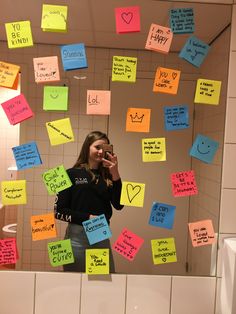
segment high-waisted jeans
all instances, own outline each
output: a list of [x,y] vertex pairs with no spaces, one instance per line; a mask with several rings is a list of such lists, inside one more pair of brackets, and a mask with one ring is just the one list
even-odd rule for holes
[[67,228],[66,230],[65,239],[70,239],[75,260],[74,263],[70,264],[63,265],[63,267],[64,271],[71,272],[85,272],[85,250],[87,249],[100,248],[108,248],[109,250],[109,261],[110,273],[115,273],[114,262],[111,247],[109,238],[100,242],[90,245],[89,243],[85,232],[83,226],[75,224],[69,223]]

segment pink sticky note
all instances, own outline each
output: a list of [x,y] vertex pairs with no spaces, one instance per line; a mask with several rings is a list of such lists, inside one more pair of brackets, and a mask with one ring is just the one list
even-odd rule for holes
[[171,178],[173,195],[176,197],[182,196],[193,195],[198,193],[198,191],[195,180],[194,171],[193,170],[189,171],[179,172],[171,174]]
[[111,91],[99,90],[87,90],[87,114],[107,115],[111,114],[110,113],[110,107],[111,95]]
[[116,32],[119,33],[138,32],[140,32],[140,9],[137,5],[132,7],[125,7],[115,8],[116,28]]
[[33,58],[35,81],[36,83],[53,82],[60,81],[60,76],[58,62],[58,57],[56,56],[49,56],[51,57],[47,57]]
[[150,30],[147,39],[145,47],[145,49],[152,50],[163,53],[168,53],[170,48],[173,37],[173,33],[170,28],[169,28],[155,24],[151,24]]
[[125,228],[123,230],[116,241],[115,242],[112,247],[116,252],[120,254],[127,259],[131,261],[132,261],[139,250],[144,241],[144,240],[135,234]]
[[7,239],[0,240],[0,265],[13,264],[15,264],[18,258],[18,254],[16,246],[16,239],[14,238],[5,238]]
[[190,236],[191,236],[192,244],[194,247],[200,246],[213,244],[216,240],[215,238],[215,234],[211,220],[202,220],[204,221],[200,221],[191,223],[188,224],[189,228]]
[[23,94],[21,94],[1,104],[9,121],[11,125],[14,125],[23,121],[33,116],[34,115],[32,111]]

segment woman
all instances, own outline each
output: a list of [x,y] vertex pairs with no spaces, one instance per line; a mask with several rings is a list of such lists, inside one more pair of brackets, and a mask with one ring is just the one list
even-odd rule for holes
[[75,262],[71,264],[64,265],[64,271],[70,271],[85,272],[85,250],[88,248],[110,248],[110,273],[114,272],[114,263],[109,239],[97,243],[90,246],[82,224],[82,222],[99,215],[104,214],[109,224],[112,213],[112,206],[119,211],[124,207],[120,203],[120,197],[122,185],[118,169],[118,163],[116,154],[107,153],[107,159],[103,158],[103,144],[109,144],[110,142],[106,134],[98,131],[94,131],[88,134],[82,146],[80,154],[74,166],[67,171],[72,183],[71,187],[58,193],[55,205],[55,218],[68,222],[65,239],[71,239],[71,241]]

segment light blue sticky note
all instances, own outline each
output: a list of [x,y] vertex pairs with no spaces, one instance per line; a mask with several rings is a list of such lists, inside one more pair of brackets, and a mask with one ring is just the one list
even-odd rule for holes
[[61,46],[61,56],[63,67],[65,71],[80,69],[88,67],[87,62],[85,47],[86,46],[82,43],[77,43],[79,44],[73,44]]
[[107,222],[106,218],[104,214],[103,214],[94,218],[87,220],[82,223],[88,239],[90,245],[94,244],[95,243],[100,242],[111,237],[112,235],[110,228]]
[[172,229],[174,221],[175,213],[176,206],[174,206],[162,203],[154,202],[153,202],[151,210],[151,212],[149,220],[149,224],[158,227],[160,227],[168,229]]
[[42,164],[42,161],[37,147],[36,142],[33,141],[31,142],[14,147],[12,149],[18,170],[21,170],[34,167],[35,166]]
[[168,131],[175,130],[184,129],[189,127],[189,115],[188,106],[184,105],[177,105],[179,106],[164,107],[164,113],[165,129]]
[[180,58],[184,59],[193,65],[197,67],[200,67],[201,65],[208,53],[210,48],[211,47],[194,36],[191,36],[186,42],[179,55]]
[[169,24],[172,31],[175,34],[194,33],[194,13],[192,8],[177,8],[175,9],[171,9],[169,15]]
[[207,163],[211,163],[219,146],[219,143],[205,136],[198,134],[194,142],[190,151],[190,156],[194,157],[202,161]]

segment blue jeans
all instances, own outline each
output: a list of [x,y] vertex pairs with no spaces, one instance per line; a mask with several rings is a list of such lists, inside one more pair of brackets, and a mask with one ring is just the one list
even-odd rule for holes
[[75,261],[73,262],[75,263],[63,265],[63,270],[67,272],[85,272],[86,267],[85,266],[85,250],[87,249],[100,248],[108,248],[109,250],[109,261],[110,273],[115,273],[114,262],[111,247],[109,238],[100,242],[90,245],[89,243],[85,232],[83,226],[75,224],[69,223],[67,228],[66,230],[65,239],[70,239],[71,241],[72,249]]

